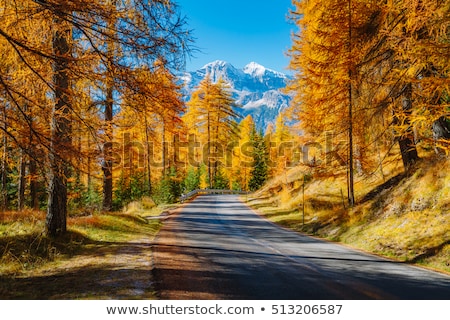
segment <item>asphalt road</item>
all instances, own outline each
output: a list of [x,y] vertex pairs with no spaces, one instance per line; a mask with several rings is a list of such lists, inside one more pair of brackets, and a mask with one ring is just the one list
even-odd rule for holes
[[281,228],[261,218],[232,195],[209,195],[199,197],[187,204],[177,213],[166,220],[154,246],[154,270],[157,289],[161,299],[266,299],[270,300],[385,299],[450,299],[450,276],[387,260],[338,245],[322,241]]

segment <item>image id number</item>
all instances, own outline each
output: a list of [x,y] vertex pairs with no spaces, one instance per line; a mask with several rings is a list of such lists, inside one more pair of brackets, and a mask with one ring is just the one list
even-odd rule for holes
[[279,315],[284,315],[295,314],[299,315],[318,314],[330,314],[330,315],[334,314],[339,315],[342,309],[342,305],[272,305],[272,314],[274,315],[278,314]]

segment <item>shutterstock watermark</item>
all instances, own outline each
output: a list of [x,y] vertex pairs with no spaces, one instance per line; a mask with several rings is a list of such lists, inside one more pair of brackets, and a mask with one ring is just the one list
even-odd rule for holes
[[[112,149],[111,158],[114,167],[128,168],[133,167],[143,168],[147,166],[155,168],[161,168],[174,165],[198,167],[203,164],[229,168],[237,165],[242,168],[251,168],[255,166],[254,151],[254,145],[250,140],[240,144],[234,140],[226,143],[215,141],[203,143],[199,142],[193,134],[183,139],[176,135],[171,141],[158,142],[151,141],[147,143],[130,139],[130,134],[124,133],[120,142],[112,142]],[[348,163],[345,154],[347,145],[345,141],[338,141],[332,133],[326,133],[321,141],[309,141],[305,142],[291,141],[276,142],[272,139],[265,139],[265,161],[268,168],[280,166],[280,161],[284,161],[284,168],[291,168],[301,164],[311,166],[344,166]]]

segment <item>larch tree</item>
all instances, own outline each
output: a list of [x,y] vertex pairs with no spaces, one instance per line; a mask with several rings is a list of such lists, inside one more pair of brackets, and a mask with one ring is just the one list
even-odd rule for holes
[[[364,34],[354,31],[363,28],[367,17],[372,12],[371,1],[365,3],[346,0],[324,0],[322,1],[293,1],[296,8],[291,15],[299,28],[299,33],[293,35],[293,45],[289,53],[291,57],[290,68],[296,71],[295,79],[288,88],[295,93],[292,106],[294,117],[299,120],[305,133],[317,138],[324,137],[326,132],[333,132],[335,136],[346,137],[347,142],[348,190],[348,198],[350,205],[354,205],[353,176],[353,168],[355,115],[358,109],[354,101],[354,94],[357,89],[355,85],[358,78],[359,66],[363,52]],[[363,122],[358,118],[359,123]]]
[[[381,119],[385,116],[389,117],[386,106],[377,102],[388,85],[380,61],[389,61],[393,49],[386,46],[387,35],[383,28],[387,15],[387,5],[376,1],[344,0],[324,0],[319,2],[305,1],[294,1],[296,8],[292,16],[300,30],[293,36],[293,45],[290,52],[291,58],[291,68],[296,71],[296,78],[289,87],[295,94],[292,113],[296,115],[306,133],[314,137],[324,136],[323,132],[332,133],[335,139],[347,141],[346,150],[333,150],[347,160],[348,186],[348,197],[350,205],[354,205],[354,174],[355,166],[361,174],[370,162],[370,148],[386,129],[374,130],[377,124],[373,119]],[[395,89],[396,93],[408,91]]]
[[236,189],[245,191],[249,191],[249,182],[253,168],[253,150],[252,135],[254,134],[255,124],[251,115],[247,115],[239,124],[239,134],[236,138],[236,145],[233,149],[233,155],[231,167],[227,166],[228,178],[231,181],[233,189]]
[[236,120],[239,116],[233,109],[234,101],[224,81],[220,79],[217,83],[213,83],[209,75],[206,75],[192,95],[190,100],[187,104],[188,108],[186,113],[183,117],[188,129],[192,133],[198,137],[203,149],[203,161],[207,165],[209,186],[213,187],[215,179],[219,172],[220,168],[221,161],[229,161],[228,156],[232,151],[232,147],[228,144],[237,133],[237,125]]
[[448,119],[450,111],[448,97],[449,84],[448,75],[449,71],[447,54],[450,47],[450,34],[449,30],[450,16],[450,9],[446,1],[424,0],[414,0],[410,1],[389,1],[386,6],[386,21],[382,28],[386,36],[386,44],[392,52],[391,69],[385,76],[392,89],[390,105],[394,112],[394,127],[397,134],[405,167],[412,165],[418,158],[416,144],[422,141],[433,144],[430,132],[434,122],[442,117]]
[[71,104],[69,92],[70,87],[69,64],[72,57],[72,27],[64,18],[70,13],[60,10],[54,16],[53,36],[52,40],[54,56],[53,70],[54,102],[51,113],[51,130],[49,156],[50,171],[49,192],[46,221],[46,229],[48,234],[52,236],[60,235],[65,233],[67,228],[67,179],[69,175],[69,161],[67,160],[70,155],[64,154],[72,149],[72,135]]
[[274,130],[267,138],[269,139],[270,146],[269,150],[271,162],[274,165],[269,168],[269,175],[273,177],[282,174],[286,170],[293,159],[294,144],[290,129],[286,123],[285,114],[284,112],[280,112],[275,121],[275,125]]
[[386,149],[388,153],[396,142],[406,171],[419,159],[417,143],[432,143],[432,130],[440,119],[447,119],[449,111],[448,96],[448,77],[449,21],[449,9],[446,1],[424,0],[365,1],[359,0],[324,0],[320,1],[293,1],[295,8],[292,18],[300,29],[294,34],[290,66],[296,73],[296,77],[289,87],[295,94],[292,106],[293,116],[301,122],[302,128],[307,135],[318,137],[324,130],[333,132],[335,137],[347,134],[348,147],[346,156],[349,174],[349,202],[352,204],[353,162],[360,173],[374,168],[374,153],[378,153],[379,166],[383,167],[378,140],[383,140],[390,144]]
[[[180,88],[176,81],[175,76],[167,69],[162,61],[158,61],[154,64],[152,70],[147,67],[136,70],[136,88],[132,91],[128,90],[124,95],[124,105],[119,116],[122,122],[128,123],[129,130],[137,131],[137,141],[144,147],[147,185],[150,194],[152,182],[152,170],[162,178],[168,173],[167,167],[179,165],[179,149],[175,146],[180,136],[184,136],[184,127],[181,119],[181,115],[185,110],[185,105],[181,98]],[[155,163],[156,154],[156,150],[160,151],[161,164]],[[169,153],[171,156],[169,160]]]

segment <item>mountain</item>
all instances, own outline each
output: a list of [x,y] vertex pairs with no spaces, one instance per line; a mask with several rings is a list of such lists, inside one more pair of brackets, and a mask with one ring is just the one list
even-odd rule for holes
[[196,71],[184,73],[181,77],[183,84],[183,93],[186,101],[188,101],[192,93],[208,73],[214,83],[221,78],[228,84],[238,107],[235,109],[243,118],[250,114],[253,118],[258,129],[265,130],[270,123],[274,123],[276,118],[281,111],[288,107],[291,100],[290,96],[283,93],[282,89],[286,87],[287,83],[291,78],[287,75],[267,68],[255,62],[251,62],[242,69],[236,68],[228,62],[222,61],[215,61],[205,65],[204,67]]

